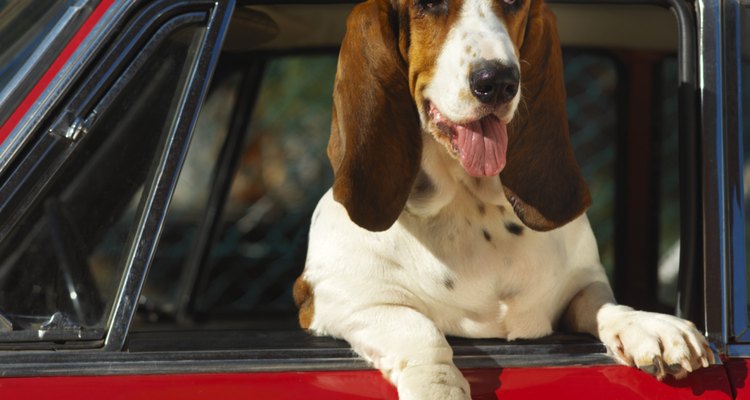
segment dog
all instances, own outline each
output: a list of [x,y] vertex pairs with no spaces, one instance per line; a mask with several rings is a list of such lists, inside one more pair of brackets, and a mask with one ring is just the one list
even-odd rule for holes
[[640,311],[616,303],[599,258],[596,242],[585,212],[592,201],[569,142],[561,52],[554,16],[541,0],[370,0],[353,8],[341,47],[334,89],[332,123],[328,150],[335,181],[313,212],[305,270],[295,283],[294,294],[301,326],[315,334],[342,338],[395,385],[401,399],[470,399],[470,386],[452,361],[452,351],[444,335],[474,338],[540,338],[560,327],[600,338],[618,362],[640,368],[661,379],[669,375],[680,378],[713,362],[713,355],[704,338],[692,323],[672,316]]

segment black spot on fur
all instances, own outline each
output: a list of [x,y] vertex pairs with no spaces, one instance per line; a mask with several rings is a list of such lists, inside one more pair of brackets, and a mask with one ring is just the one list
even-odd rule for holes
[[513,223],[506,223],[505,226],[509,233],[519,236],[523,234],[523,227],[517,224]]
[[455,282],[450,278],[446,278],[444,281],[444,286],[449,290],[453,290],[455,286]]
[[506,211],[506,208],[502,205],[498,205],[497,207],[500,212],[500,213],[504,215]]
[[491,242],[491,236],[487,230],[485,229],[483,229],[482,232],[484,237],[486,241]]

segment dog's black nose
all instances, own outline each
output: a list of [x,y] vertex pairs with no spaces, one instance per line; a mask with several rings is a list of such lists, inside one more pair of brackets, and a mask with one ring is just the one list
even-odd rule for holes
[[470,88],[474,96],[483,103],[490,105],[498,105],[510,101],[518,92],[520,77],[520,73],[516,65],[506,66],[494,61],[486,61],[474,65],[469,77]]

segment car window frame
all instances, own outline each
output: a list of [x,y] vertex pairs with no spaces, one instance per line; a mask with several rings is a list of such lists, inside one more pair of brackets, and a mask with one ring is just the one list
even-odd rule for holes
[[727,351],[730,356],[739,357],[750,357],[750,307],[747,290],[748,269],[745,229],[747,211],[744,202],[744,167],[743,162],[745,158],[743,142],[745,141],[742,114],[742,80],[750,77],[742,76],[742,48],[744,44],[741,28],[741,14],[743,9],[750,10],[750,4],[741,0],[729,0],[724,3],[722,24],[724,53],[720,62],[723,63],[723,95],[724,101],[722,126],[726,140],[726,187],[727,193],[726,206],[726,234],[732,246],[727,252],[727,263],[726,274],[728,281],[724,289],[726,301],[724,311],[728,316],[729,322],[725,332],[727,339],[731,338]]
[[[151,57],[156,48],[169,34],[184,26],[199,24],[203,26],[185,81],[180,86],[179,100],[162,150],[151,167],[145,186],[144,205],[138,210],[136,227],[128,242],[123,244],[126,254],[122,278],[103,340],[89,344],[105,351],[120,351],[125,343],[128,328],[137,304],[137,299],[158,239],[166,208],[169,202],[202,101],[206,93],[209,80],[218,59],[218,50],[228,27],[232,2],[219,3],[203,0],[184,0],[179,2],[162,1],[152,2],[139,10],[137,3],[130,4],[137,12],[128,28],[119,36],[107,53],[94,63],[94,70],[75,90],[66,106],[55,110],[40,125],[48,124],[52,128],[30,133],[36,141],[4,181],[0,187],[0,198],[6,199],[1,207],[8,217],[2,228],[7,230],[14,220],[20,219],[33,198],[41,193],[48,182],[38,177],[50,177],[46,170],[66,161],[71,154],[70,150],[79,138],[70,134],[77,123],[78,134],[82,134],[121,91],[137,69],[130,68],[144,58]],[[17,343],[16,348],[40,348],[40,343]],[[69,343],[74,347],[87,346],[82,343]],[[38,167],[36,176],[30,169]],[[65,348],[66,343],[52,347]]]
[[704,250],[703,267],[706,334],[709,340],[721,353],[734,357],[750,357],[750,347],[740,342],[750,339],[747,332],[748,325],[745,283],[746,275],[744,233],[744,213],[742,201],[742,133],[737,107],[741,102],[738,69],[740,37],[737,33],[739,1],[716,2],[697,0],[697,26],[702,33],[699,39],[700,91],[701,106],[700,110],[702,154],[701,169],[704,235],[702,245]]

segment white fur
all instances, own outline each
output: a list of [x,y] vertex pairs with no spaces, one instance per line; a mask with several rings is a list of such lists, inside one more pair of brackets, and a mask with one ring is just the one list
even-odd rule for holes
[[[425,137],[425,170],[439,191],[423,204],[411,199],[407,204],[406,210],[390,230],[379,233],[366,231],[350,221],[345,209],[328,192],[319,203],[311,230],[305,279],[314,287],[316,313],[312,328],[323,333],[346,336],[340,329],[346,316],[373,305],[382,304],[404,305],[428,317],[442,333],[467,337],[485,337],[528,338],[548,335],[572,296],[591,282],[606,282],[606,277],[598,261],[596,244],[585,215],[562,228],[548,233],[538,233],[525,228],[519,237],[507,231],[506,222],[522,226],[504,195],[498,178],[483,178],[479,182],[465,174],[458,163],[449,159],[435,141]],[[452,289],[446,288],[445,281],[453,281]],[[491,237],[485,240],[483,229]],[[485,215],[479,213],[480,203]],[[505,207],[503,215],[498,206]]]

